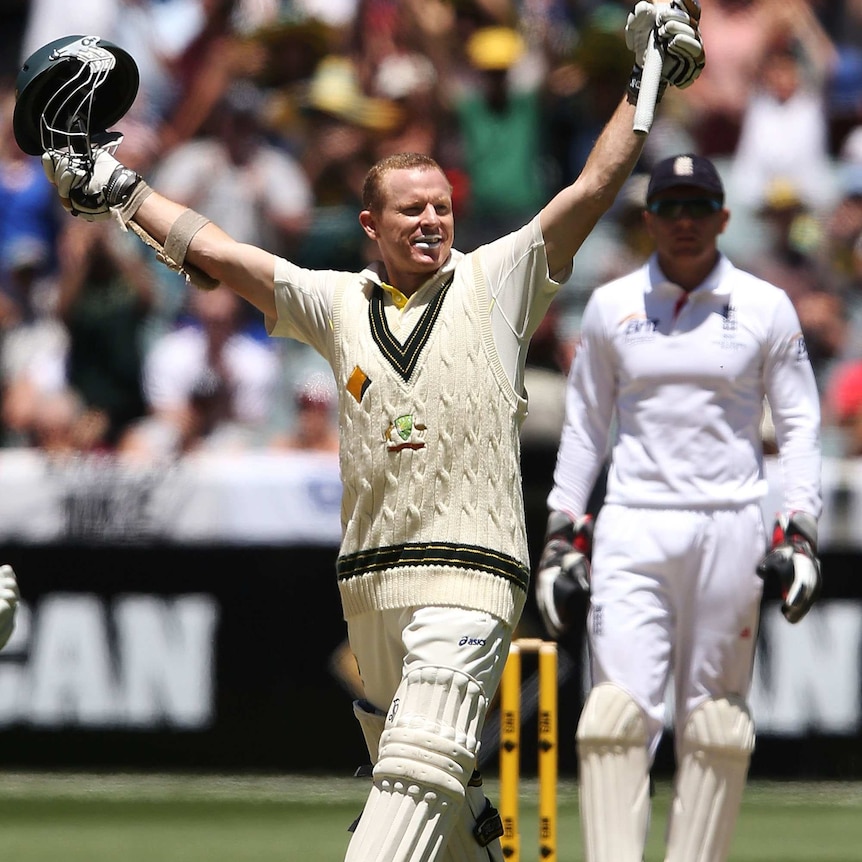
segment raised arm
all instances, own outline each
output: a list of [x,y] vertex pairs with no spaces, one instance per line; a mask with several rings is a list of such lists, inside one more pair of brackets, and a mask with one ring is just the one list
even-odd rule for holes
[[626,27],[626,44],[634,54],[634,65],[628,91],[598,138],[580,175],[572,184],[557,194],[541,212],[541,222],[551,274],[569,268],[573,257],[601,217],[610,207],[625,181],[634,169],[643,148],[645,136],[633,131],[635,107],[642,69],[652,32],[663,57],[661,94],[668,84],[682,88],[689,86],[699,75],[704,66],[704,51],[698,27],[679,2],[656,4],[640,0],[628,16]]
[[581,173],[572,184],[561,191],[545,206],[540,215],[550,273],[557,273],[569,267],[573,257],[601,217],[610,207],[622,186],[634,168],[643,148],[645,136],[633,132],[634,106],[624,99],[617,108],[596,142]]

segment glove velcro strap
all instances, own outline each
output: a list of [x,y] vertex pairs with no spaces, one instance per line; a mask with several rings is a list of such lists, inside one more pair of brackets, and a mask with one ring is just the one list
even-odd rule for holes
[[560,539],[568,545],[572,544],[574,540],[575,530],[575,525],[571,517],[560,511],[552,510],[549,515],[546,528],[545,537],[545,542],[555,539]]
[[594,521],[591,515],[582,515],[574,520],[567,514],[560,511],[552,510],[549,515],[545,536],[545,549],[542,556],[542,561],[549,565],[551,560],[557,558],[556,563],[560,562],[563,556],[573,550],[583,555],[587,560],[591,560],[592,550]]
[[122,166],[114,171],[104,186],[103,193],[109,206],[114,207],[121,206],[128,201],[135,189],[140,183],[142,178],[134,171]]

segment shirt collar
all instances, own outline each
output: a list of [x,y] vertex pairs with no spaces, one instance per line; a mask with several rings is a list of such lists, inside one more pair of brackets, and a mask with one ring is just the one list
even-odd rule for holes
[[[381,287],[391,298],[397,308],[402,309],[409,299],[398,288],[384,281],[385,269],[382,261],[373,261],[360,274],[365,280]],[[459,262],[463,259],[465,255],[453,248],[447,260],[412,296],[418,296],[426,292],[430,289],[435,289],[451,275]]]
[[[715,296],[729,296],[731,291],[730,281],[723,276],[733,267],[729,260],[723,253],[719,252],[719,256],[716,264],[701,284],[688,293],[692,296],[699,296],[709,294]],[[647,265],[649,282],[648,291],[663,295],[675,295],[682,289],[667,278],[659,266],[657,256],[654,252],[650,257]]]

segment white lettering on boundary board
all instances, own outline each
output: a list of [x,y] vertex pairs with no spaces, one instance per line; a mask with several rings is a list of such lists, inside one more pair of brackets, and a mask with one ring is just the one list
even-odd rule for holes
[[215,629],[219,615],[218,601],[205,593],[168,598],[140,594],[121,596],[109,602],[94,594],[49,593],[33,610],[22,604],[15,633],[0,656],[0,726],[21,725],[42,729],[79,728],[167,729],[198,730],[207,728],[214,719],[215,687]]
[[[215,722],[215,631],[219,616],[218,599],[204,593],[167,598],[135,593],[108,601],[94,594],[49,593],[33,610],[23,604],[15,634],[0,656],[0,727],[15,725],[46,729],[91,728],[204,730]],[[760,734],[796,736],[810,732],[851,736],[862,728],[862,600],[821,601],[799,625],[788,625],[774,601],[765,606],[750,702]]]

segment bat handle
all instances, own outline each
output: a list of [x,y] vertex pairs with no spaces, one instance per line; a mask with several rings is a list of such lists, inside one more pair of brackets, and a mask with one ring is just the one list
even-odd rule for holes
[[656,43],[654,31],[649,36],[649,44],[645,55],[644,64],[633,124],[634,131],[639,134],[647,134],[650,130],[653,121],[655,108],[660,82],[663,63],[663,58],[661,52]]

